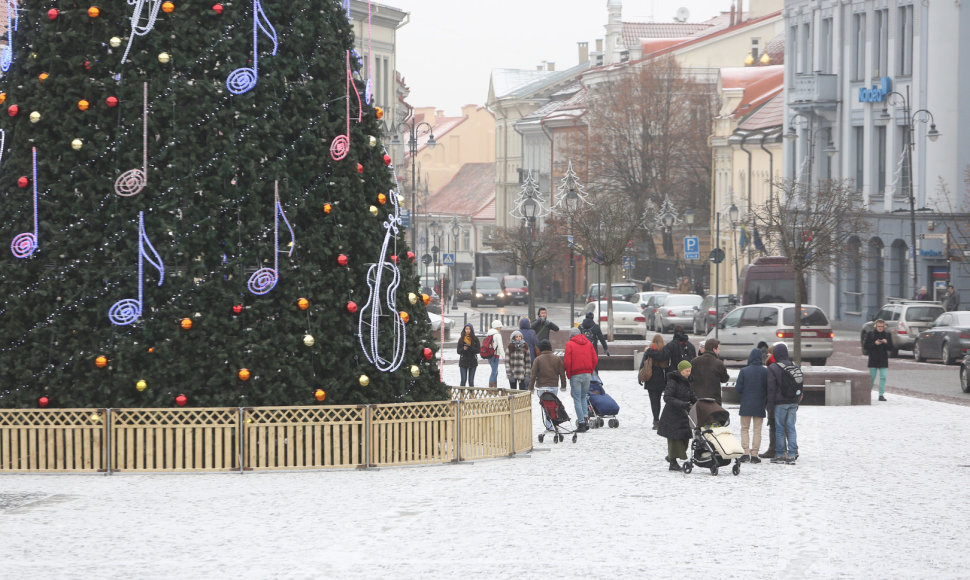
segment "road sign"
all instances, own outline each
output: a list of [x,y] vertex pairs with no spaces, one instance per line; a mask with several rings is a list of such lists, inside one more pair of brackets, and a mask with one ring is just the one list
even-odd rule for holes
[[633,256],[626,255],[622,257],[622,268],[631,270],[635,268],[635,257]]
[[684,236],[684,258],[687,260],[696,260],[700,259],[699,240],[698,236]]
[[432,263],[432,257],[431,255],[426,253],[422,256],[421,260],[423,264],[428,265]]
[[442,262],[444,265],[451,266],[455,264],[455,253],[444,253],[442,256]]
[[400,214],[401,220],[401,225],[406,228],[410,228],[410,212],[407,210],[402,210]]
[[716,264],[720,263],[724,261],[725,255],[723,249],[719,248],[714,248],[709,255],[709,261]]

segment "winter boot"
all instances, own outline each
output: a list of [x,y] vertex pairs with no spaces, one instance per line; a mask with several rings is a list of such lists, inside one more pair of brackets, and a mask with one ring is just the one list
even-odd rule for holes
[[669,471],[681,471],[682,467],[678,464],[676,459],[670,459],[669,464]]

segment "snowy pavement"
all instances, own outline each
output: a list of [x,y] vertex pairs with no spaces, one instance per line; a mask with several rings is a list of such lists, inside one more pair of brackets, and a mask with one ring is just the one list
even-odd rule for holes
[[[797,413],[800,456],[797,465],[743,464],[739,477],[724,468],[717,477],[698,467],[689,475],[667,471],[665,441],[650,430],[649,401],[632,371],[602,373],[606,388],[621,405],[619,429],[597,429],[581,435],[578,443],[537,443],[535,452],[514,458],[453,465],[359,471],[224,474],[0,475],[0,578],[400,578],[535,578],[591,576],[617,578],[704,576],[723,578],[970,578],[966,508],[970,497],[970,459],[963,451],[970,436],[967,407],[891,394],[888,402],[856,407],[801,407]],[[458,366],[445,365],[445,380],[457,385]],[[478,385],[487,384],[487,367],[479,366]],[[533,406],[535,433],[542,429],[537,406]],[[572,415],[571,398],[562,397]],[[741,423],[732,415],[735,434]]]

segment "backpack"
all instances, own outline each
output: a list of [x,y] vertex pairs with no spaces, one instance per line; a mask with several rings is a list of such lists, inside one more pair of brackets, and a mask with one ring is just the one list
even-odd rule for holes
[[783,397],[789,399],[796,398],[802,394],[803,374],[800,368],[794,364],[790,365],[786,365],[781,362],[777,363],[781,370],[780,392]]
[[487,335],[484,339],[481,345],[480,352],[481,358],[485,359],[489,359],[495,356],[495,349],[492,344],[493,339],[494,335]]

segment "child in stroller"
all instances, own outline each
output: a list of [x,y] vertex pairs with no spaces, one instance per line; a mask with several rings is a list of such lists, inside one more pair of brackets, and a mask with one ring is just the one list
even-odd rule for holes
[[[578,439],[576,428],[569,429],[570,418],[563,404],[556,394],[554,389],[540,389],[539,401],[547,431],[554,432],[553,442],[558,443],[564,440],[564,434],[573,433],[572,442],[575,443]],[[545,433],[538,434],[538,441],[543,443]]]
[[691,444],[692,453],[689,460],[684,462],[683,467],[685,473],[690,473],[694,465],[710,469],[712,475],[717,476],[719,467],[728,465],[734,459],[733,474],[738,475],[740,471],[740,459],[744,454],[743,448],[728,427],[731,415],[713,399],[701,398],[689,409],[688,416],[693,433]]
[[617,428],[620,422],[615,417],[619,411],[619,406],[615,400],[604,391],[603,384],[597,373],[591,377],[589,392],[589,404],[590,412],[589,414],[592,418],[589,423],[590,427],[596,428],[604,426],[604,417],[609,419],[608,423],[610,428]]

